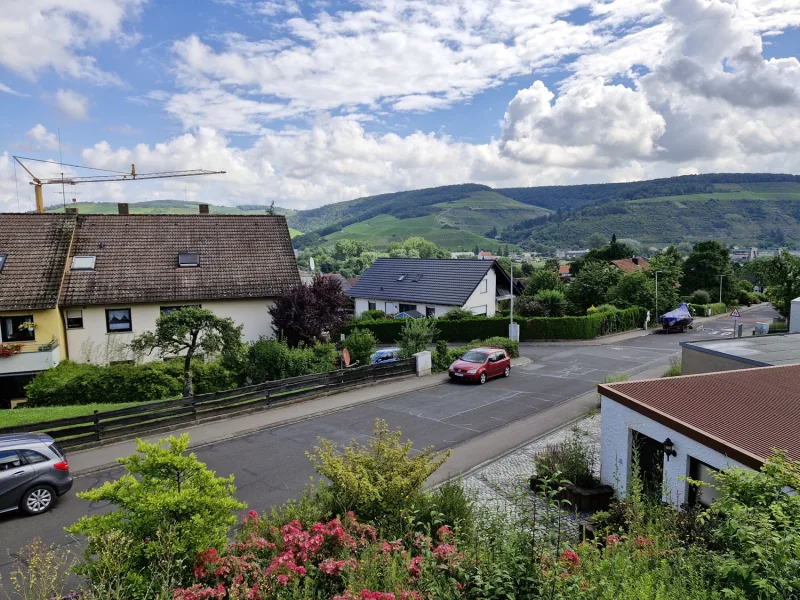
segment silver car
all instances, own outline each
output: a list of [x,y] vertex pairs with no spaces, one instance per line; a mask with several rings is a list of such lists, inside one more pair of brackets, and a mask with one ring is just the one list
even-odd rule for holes
[[31,515],[44,513],[52,507],[57,497],[66,493],[71,489],[73,482],[66,457],[51,437],[45,434],[0,434],[0,513],[19,510]]

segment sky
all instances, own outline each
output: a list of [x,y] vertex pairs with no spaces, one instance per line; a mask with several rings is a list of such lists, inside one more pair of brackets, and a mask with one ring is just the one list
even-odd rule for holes
[[[67,187],[68,200],[126,202],[160,199],[183,199],[229,205],[260,204],[302,209],[380,193],[469,182],[501,187],[616,182],[707,172],[800,172],[800,3],[796,0],[370,0],[347,2],[332,0],[3,0],[0,24],[0,211],[33,210],[31,178],[11,159],[15,155],[118,171],[156,172],[189,169],[225,170],[227,174],[146,182],[93,183]],[[103,174],[69,166],[23,161],[37,177]],[[63,203],[60,186],[44,186],[45,205]]]

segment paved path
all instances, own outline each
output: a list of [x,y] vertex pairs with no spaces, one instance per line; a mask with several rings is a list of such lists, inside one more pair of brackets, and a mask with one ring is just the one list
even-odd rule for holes
[[[544,344],[522,347],[522,353],[535,362],[514,368],[511,378],[492,381],[483,386],[444,383],[373,401],[349,402],[350,393],[285,408],[298,412],[291,419],[306,419],[285,424],[257,422],[267,414],[243,416],[236,432],[232,420],[211,424],[204,445],[194,448],[200,458],[221,475],[235,474],[239,498],[260,512],[297,495],[314,474],[305,455],[321,437],[344,443],[352,439],[367,440],[376,418],[384,418],[391,427],[398,427],[419,447],[453,448],[454,456],[429,482],[435,483],[485,462],[584,413],[596,400],[595,385],[608,373],[625,372],[634,373],[666,367],[670,357],[678,355],[680,341],[703,338],[704,332],[681,334],[654,334],[597,345],[560,347]],[[12,514],[0,516],[0,575],[6,575],[9,561],[5,549],[14,552],[35,536],[60,545],[73,543],[62,530],[80,516],[106,510],[104,505],[90,504],[75,497],[75,492],[88,489],[119,476],[120,470],[114,467],[78,477],[73,490],[49,513],[31,519]],[[93,452],[106,452],[105,457],[76,454],[71,457],[73,464],[95,469],[110,457],[129,453],[124,445]],[[729,319],[712,319],[709,323],[722,331]],[[243,433],[256,427],[269,427],[259,431]],[[758,314],[766,317],[768,309],[760,308]],[[330,412],[312,417],[322,408]]]

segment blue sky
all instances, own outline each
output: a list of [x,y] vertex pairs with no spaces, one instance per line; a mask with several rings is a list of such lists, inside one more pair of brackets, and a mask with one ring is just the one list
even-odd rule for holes
[[[225,169],[225,176],[148,183],[87,185],[73,189],[80,200],[130,201],[183,197],[223,204],[258,203],[304,208],[381,192],[471,181],[497,186],[542,185],[630,180],[708,171],[793,171],[800,155],[800,32],[800,7],[795,0],[518,0],[380,0],[357,2],[273,0],[162,1],[156,0],[7,0],[4,4],[4,32],[0,44],[0,211],[30,208],[32,192],[18,169],[15,177],[11,155],[58,160],[57,134],[60,130],[64,162],[125,170],[134,161],[139,172],[192,168]],[[37,174],[50,176],[61,169],[39,164]],[[46,189],[46,204],[61,201],[55,190]]]

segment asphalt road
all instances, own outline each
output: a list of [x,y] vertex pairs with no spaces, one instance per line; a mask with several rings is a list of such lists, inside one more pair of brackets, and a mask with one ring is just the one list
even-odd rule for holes
[[[514,369],[510,378],[493,380],[482,386],[463,384],[446,384],[350,408],[334,413],[197,448],[197,456],[220,475],[234,474],[238,497],[254,509],[262,511],[297,496],[314,474],[305,453],[322,437],[338,442],[368,439],[376,418],[384,418],[391,427],[400,427],[405,437],[414,440],[416,447],[433,446],[440,449],[452,447],[517,419],[528,417],[551,406],[590,391],[608,373],[635,372],[659,364],[667,365],[669,358],[679,354],[679,341],[732,337],[732,319],[724,317],[706,323],[703,327],[683,334],[653,334],[606,345],[550,344],[522,344],[521,352],[535,362]],[[35,517],[24,517],[17,514],[0,515],[0,577],[7,582],[10,555],[36,536],[48,543],[67,544],[75,542],[62,530],[83,515],[107,510],[106,506],[88,503],[74,494],[120,476],[119,468],[76,478],[74,488],[48,513]],[[747,336],[757,320],[771,320],[775,314],[771,307],[759,307],[744,315]],[[476,457],[476,465],[488,457]]]

